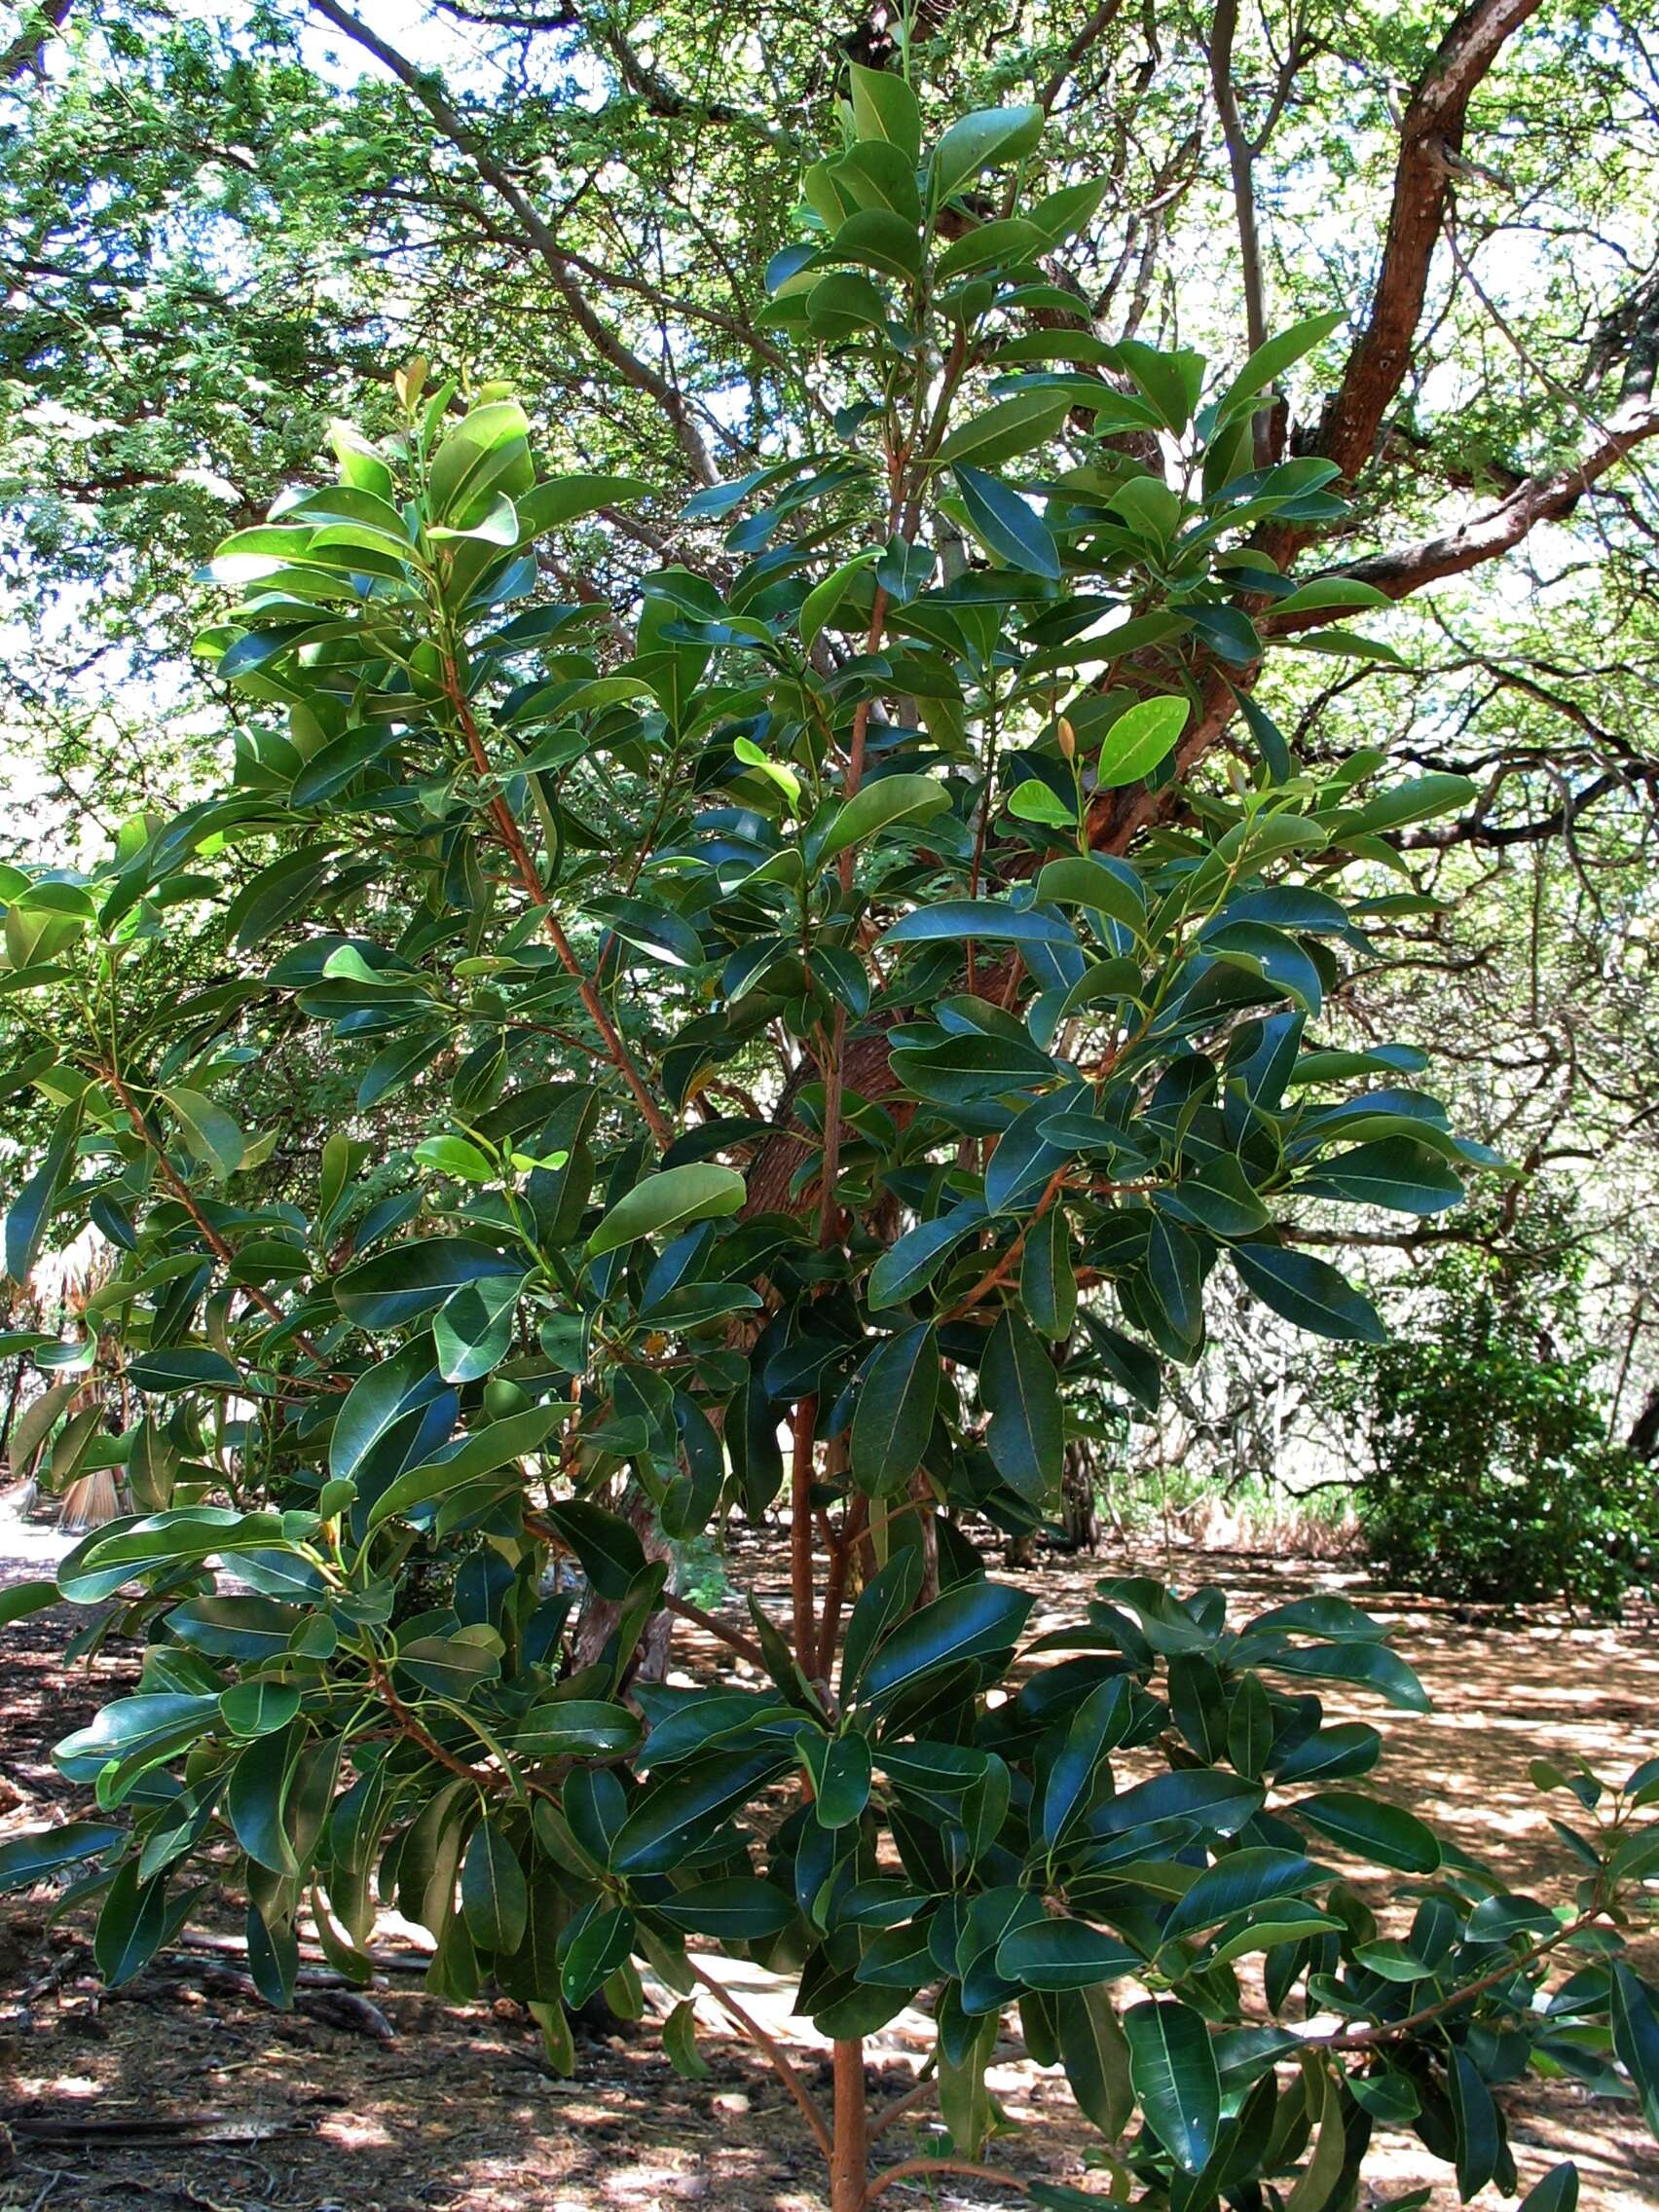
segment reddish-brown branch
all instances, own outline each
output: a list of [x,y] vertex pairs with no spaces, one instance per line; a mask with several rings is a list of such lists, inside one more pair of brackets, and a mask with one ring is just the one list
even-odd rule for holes
[[661,407],[695,476],[704,486],[717,482],[719,474],[704,438],[678,385],[632,350],[599,313],[575,279],[571,262],[556,232],[510,172],[496,158],[484,133],[472,129],[444,93],[439,76],[410,60],[337,0],[309,0],[314,11],[374,56],[427,112],[440,134],[469,160],[483,181],[512,212],[529,246],[540,260],[570,315],[598,354],[628,384],[650,396]]
[[[235,1251],[206,1217],[185,1179],[177,1171],[164,1147],[152,1134],[147,1121],[123,1079],[112,1068],[100,1067],[97,1072],[133,1123],[134,1131],[149,1148],[168,1187],[189,1215],[205,1243],[224,1266],[234,1265]],[[241,1287],[275,1324],[286,1326],[289,1317],[259,1284],[250,1282]],[[351,1378],[335,1374],[311,1337],[303,1331],[295,1333],[295,1343],[343,1387]]]
[[1305,2039],[1306,2043],[1319,2048],[1336,2049],[1363,2048],[1397,2039],[1434,2022],[1522,1972],[1588,1927],[1604,1920],[1605,1916],[1598,1905],[1486,1974],[1398,2021],[1372,2023],[1326,2037]]
[[866,2128],[867,2110],[862,2039],[839,2039],[834,2042],[832,2057],[834,2128],[830,2163],[830,2212],[863,2212],[867,2202],[868,2150]]
[[839,1530],[832,1537],[825,1598],[821,1617],[817,1652],[816,1678],[828,1681],[833,1666],[851,1561],[860,1537],[868,1524],[868,1499],[861,1493],[848,1501]]
[[1352,479],[1371,458],[1386,411],[1392,404],[1409,370],[1456,162],[1460,152],[1469,98],[1493,66],[1506,42],[1536,11],[1542,0],[1475,0],[1451,24],[1416,88],[1403,117],[1384,248],[1367,322],[1318,429],[1313,449],[1338,463],[1344,478]]
[[[1515,548],[1540,524],[1569,516],[1595,484],[1637,447],[1659,435],[1659,409],[1640,401],[1590,431],[1573,461],[1523,479],[1502,498],[1442,535],[1364,559],[1340,572],[1374,586],[1391,599],[1402,600],[1429,585],[1483,565]],[[1265,637],[1285,636],[1340,619],[1340,609],[1275,618],[1269,613],[1258,622]]]
[[1029,2195],[1029,2186],[1017,2176],[1006,2170],[968,2160],[951,2158],[915,2158],[902,2161],[882,2173],[869,2185],[865,2202],[872,2203],[890,2188],[910,2179],[922,2179],[942,2174],[960,2174],[993,2183],[1000,2188]]
[[379,1699],[384,1703],[400,1732],[442,1767],[483,1788],[499,1787],[506,1778],[493,1772],[473,1767],[451,1752],[436,1740],[401,1700],[380,1661],[372,1655],[366,1663]]
[[815,1671],[817,1641],[815,1609],[815,1552],[811,1493],[814,1463],[814,1436],[818,1404],[815,1393],[799,1399],[793,1414],[791,1504],[791,1571],[793,1639],[795,1658],[802,1674],[811,1679]]
[[926,2096],[932,2083],[937,2067],[937,2049],[924,2062],[912,2086],[891,2100],[869,2123],[867,2130],[868,2139],[872,2144]]
[[[567,972],[575,982],[583,1005],[602,1037],[608,1057],[624,1079],[659,1147],[665,1150],[673,1140],[673,1129],[634,1061],[592,982],[579,964],[567,936],[546,901],[540,874],[509,807],[498,792],[492,794],[489,804],[498,833],[528,897],[541,911],[542,927]],[[484,741],[461,685],[455,658],[446,652],[442,665],[445,689],[476,772],[487,781],[495,773]]]
[[940,1324],[961,1318],[1003,1281],[1021,1258],[1030,1232],[1052,1205],[1073,1164],[1069,1160],[1051,1175],[1041,1198],[1011,1245],[1002,1253],[992,1267],[940,1318]]

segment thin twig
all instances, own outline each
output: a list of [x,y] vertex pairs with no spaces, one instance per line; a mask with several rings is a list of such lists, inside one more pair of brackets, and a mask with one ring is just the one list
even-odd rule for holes
[[691,1623],[717,1639],[765,1672],[767,1664],[760,1646],[744,1633],[685,1600],[664,1590],[657,1601],[659,1607]]
[[1326,2036],[1302,2039],[1304,2046],[1328,2049],[1365,2048],[1399,2038],[1433,2022],[1530,1967],[1564,1942],[1604,1917],[1600,1905],[1539,1940],[1525,1952],[1439,2000],[1397,2021],[1379,2022]]
[[[149,1147],[166,1183],[221,1264],[233,1266],[237,1257],[233,1249],[205,1216],[187,1181],[178,1173],[163,1145],[157,1141],[125,1081],[113,1067],[99,1067],[98,1072],[130,1119],[137,1136]],[[274,1323],[285,1326],[289,1317],[259,1284],[249,1282],[242,1287]],[[295,1331],[295,1343],[342,1386],[353,1380],[331,1369],[320,1350],[306,1332]]]
[[830,2133],[824,2115],[780,2045],[763,2029],[713,1975],[688,1957],[686,1963],[691,1973],[740,2027],[743,2033],[765,2054],[800,2109],[826,2159],[830,2157]]
[[[540,876],[518,825],[500,793],[495,792],[488,801],[498,831],[526,894],[541,911],[541,925],[566,971],[575,982],[583,1005],[604,1041],[607,1053],[627,1084],[658,1146],[666,1150],[675,1135],[592,983],[580,964],[560,922],[548,904]],[[481,778],[490,779],[495,772],[476,720],[463,692],[454,655],[446,652],[443,658],[444,686],[475,768]]]
[[869,2142],[875,2141],[926,2094],[938,2066],[937,2047],[925,2060],[912,2086],[891,2101],[870,2123],[867,2133]]

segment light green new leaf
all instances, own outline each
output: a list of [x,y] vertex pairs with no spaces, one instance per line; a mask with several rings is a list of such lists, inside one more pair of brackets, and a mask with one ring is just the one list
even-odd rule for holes
[[922,119],[916,96],[903,77],[893,72],[874,70],[855,62],[850,65],[850,95],[855,132],[860,140],[884,140],[897,146],[912,166],[920,162]]
[[1117,788],[1141,780],[1165,757],[1177,741],[1189,719],[1190,709],[1185,697],[1165,696],[1139,701],[1113,721],[1103,738],[1095,777],[1100,788]]
[[643,1237],[709,1219],[734,1215],[745,1201],[746,1188],[742,1174],[714,1162],[702,1161],[663,1170],[645,1179],[608,1210],[586,1243],[588,1259],[595,1259]]
[[1310,315],[1266,341],[1247,360],[1217,401],[1217,421],[1223,423],[1248,408],[1253,399],[1346,320],[1346,311],[1340,310]]
[[1040,143],[1047,115],[1040,106],[1027,105],[1002,109],[975,111],[949,126],[930,158],[930,182],[933,203],[940,205],[988,166],[1005,165],[1034,150]]

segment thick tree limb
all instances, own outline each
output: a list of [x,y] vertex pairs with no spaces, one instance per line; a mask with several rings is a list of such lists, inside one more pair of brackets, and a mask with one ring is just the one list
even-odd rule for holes
[[336,0],[309,0],[310,7],[385,66],[426,111],[442,135],[471,162],[479,176],[510,208],[574,321],[596,350],[628,384],[652,398],[666,415],[694,476],[707,487],[719,479],[707,445],[680,387],[633,351],[599,314],[573,276],[571,259],[563,249],[554,231],[511,174],[495,158],[486,142],[451,102],[434,74],[422,70]]
[[1468,101],[1511,35],[1536,12],[1541,0],[1474,0],[1451,25],[1417,87],[1404,116],[1383,256],[1367,323],[1313,440],[1313,450],[1338,462],[1345,479],[1352,479],[1372,456],[1383,420],[1408,372],[1451,184],[1451,162],[1460,153]]
[[[1344,573],[1374,585],[1392,599],[1400,600],[1435,582],[1470,571],[1515,548],[1540,524],[1568,517],[1592,486],[1640,445],[1659,434],[1659,407],[1640,402],[1592,431],[1572,462],[1526,478],[1502,499],[1444,534],[1354,563]],[[1338,619],[1332,610],[1274,621],[1269,616],[1260,625],[1267,635],[1284,635]]]
[[1123,0],[1102,0],[1069,44],[1063,59],[1039,94],[1039,102],[1046,111],[1051,110],[1060,92],[1085,55],[1122,11]]

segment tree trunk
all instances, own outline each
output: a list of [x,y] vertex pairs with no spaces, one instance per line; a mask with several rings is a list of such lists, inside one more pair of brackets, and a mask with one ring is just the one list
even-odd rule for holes
[[867,2191],[867,2117],[862,2039],[837,2040],[833,2046],[833,2106],[830,2179],[830,2212],[865,2212]]
[[1101,1531],[1095,1500],[1092,1465],[1087,1449],[1074,1440],[1065,1447],[1062,1480],[1062,1520],[1068,1546],[1073,1552],[1086,1551],[1092,1553],[1098,1549]]
[[[618,1622],[622,1606],[618,1603],[601,1598],[590,1586],[583,1600],[574,1639],[574,1665],[579,1669],[596,1663]],[[625,1678],[658,1682],[667,1673],[674,1616],[660,1609],[647,1623]],[[620,1508],[640,1538],[647,1560],[661,1559],[670,1561],[670,1588],[673,1580],[672,1548],[661,1531],[649,1497],[636,1486],[632,1486]]]
[[1651,1463],[1659,1456],[1659,1384],[1655,1384],[1649,1391],[1641,1411],[1631,1428],[1627,1440],[1627,1449],[1643,1461]]

